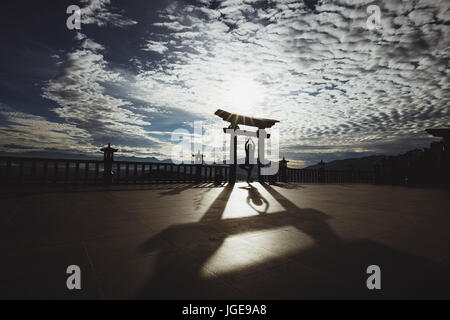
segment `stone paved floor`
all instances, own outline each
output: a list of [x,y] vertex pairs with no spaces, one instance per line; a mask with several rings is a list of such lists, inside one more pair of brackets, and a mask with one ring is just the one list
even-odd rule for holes
[[[0,219],[0,298],[142,298],[171,299],[186,298],[223,299],[380,298],[450,298],[450,199],[447,191],[350,184],[346,185],[285,184],[276,186],[238,183],[233,186],[217,187],[207,185],[195,187],[188,185],[134,186],[120,188],[58,191],[34,190],[17,194],[11,192],[0,195],[1,214]],[[79,265],[82,273],[82,290],[70,292],[66,287],[66,268],[70,265]],[[381,291],[369,291],[366,287],[366,268],[373,263],[381,267]]]

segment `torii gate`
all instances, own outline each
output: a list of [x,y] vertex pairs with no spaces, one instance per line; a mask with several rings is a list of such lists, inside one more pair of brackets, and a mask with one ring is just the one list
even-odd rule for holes
[[[265,151],[265,143],[264,139],[269,139],[271,135],[266,133],[265,129],[270,128],[279,121],[271,119],[257,118],[249,117],[225,111],[219,108],[214,114],[220,117],[225,121],[229,122],[230,124],[228,128],[224,128],[224,133],[228,133],[231,135],[230,146],[230,160],[232,159],[230,175],[230,182],[236,181],[237,159],[237,136],[242,135],[250,137],[258,137],[258,157],[257,161],[258,167],[258,180],[260,177],[261,164],[263,163]],[[257,127],[259,129],[255,132],[240,130],[239,124],[247,126]]]

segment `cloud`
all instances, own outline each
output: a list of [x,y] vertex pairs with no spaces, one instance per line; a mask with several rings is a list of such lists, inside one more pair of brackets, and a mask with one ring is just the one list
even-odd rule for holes
[[[114,141],[126,150],[135,150],[140,154],[171,154],[166,133],[179,127],[187,127],[193,119],[205,120],[208,125],[222,124],[214,114],[217,107],[246,115],[279,119],[282,153],[294,157],[298,164],[320,161],[323,155],[330,158],[359,154],[404,152],[408,148],[426,145],[430,140],[424,130],[430,127],[447,126],[450,120],[449,60],[450,20],[449,2],[428,0],[412,1],[391,0],[379,1],[330,0],[312,1],[277,0],[229,0],[221,1],[203,0],[199,1],[171,1],[157,13],[156,21],[140,21],[140,26],[148,32],[139,33],[140,41],[124,60],[137,67],[133,70],[121,68],[111,60],[107,36],[101,40],[78,32],[76,47],[68,53],[57,75],[43,87],[43,96],[58,105],[53,110],[60,119],[81,135],[77,142],[98,145]],[[94,25],[124,27],[137,23],[111,7],[108,0],[84,0],[83,19]],[[381,11],[381,29],[367,29],[367,6],[377,4]]]
[[93,40],[85,37],[81,37],[81,42],[76,50],[68,54],[58,73],[44,86],[42,96],[57,103],[58,107],[52,110],[69,124],[88,133],[94,144],[101,145],[112,142],[120,146],[146,147],[149,153],[157,146],[164,143],[158,139],[149,136],[143,127],[152,125],[144,115],[138,113],[139,109],[125,97],[117,97],[117,90],[128,83],[120,72],[110,69],[103,55],[104,47]]
[[449,27],[448,2],[421,1],[414,5],[407,1],[379,1],[382,15],[382,30],[367,30],[367,7],[373,1],[314,1],[303,3],[295,1],[233,1],[229,0],[213,6],[212,0],[190,5],[176,1],[160,12],[159,20],[155,25],[161,30],[147,39],[155,49],[161,46],[163,55],[154,69],[142,71],[137,77],[136,92],[143,99],[156,105],[193,110],[207,118],[219,107],[244,114],[279,119],[282,137],[282,149],[293,151],[299,143],[318,146],[329,145],[328,152],[336,152],[344,146],[362,152],[392,152],[428,141],[424,128],[447,125],[450,119],[448,73],[450,32]]
[[73,125],[49,121],[42,117],[17,111],[6,105],[0,103],[0,117],[2,124],[0,127],[0,135],[4,144],[2,150],[8,152],[27,151],[33,150],[44,151],[49,149],[56,150],[75,151],[81,153],[91,153],[97,151],[97,147],[92,144],[92,140],[87,132]]
[[164,54],[168,49],[166,45],[165,44],[154,41],[148,41],[146,44],[145,48],[143,50],[147,51],[151,51],[156,52],[160,54]]
[[112,1],[108,0],[81,0],[81,4],[86,4],[86,6],[81,9],[81,18],[83,24],[94,24],[100,27],[103,27],[109,25],[122,28],[137,24],[137,22],[131,19],[125,17],[119,13],[111,12],[118,10],[110,7]]

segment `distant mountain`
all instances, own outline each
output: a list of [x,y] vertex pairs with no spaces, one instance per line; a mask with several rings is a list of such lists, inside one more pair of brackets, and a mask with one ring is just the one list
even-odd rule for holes
[[157,162],[170,163],[172,162],[170,159],[160,160],[154,157],[150,157],[142,158],[131,156],[133,157],[125,156],[116,156],[115,154],[114,159],[114,160],[119,161],[123,161],[142,162]]
[[[341,160],[337,160],[325,163],[325,169],[332,170],[348,170],[351,166],[353,170],[362,171],[368,171],[373,170],[374,164],[384,157],[383,155],[376,155],[372,156],[358,158],[352,158]],[[306,169],[316,169],[320,168],[319,164],[318,164],[307,167]]]

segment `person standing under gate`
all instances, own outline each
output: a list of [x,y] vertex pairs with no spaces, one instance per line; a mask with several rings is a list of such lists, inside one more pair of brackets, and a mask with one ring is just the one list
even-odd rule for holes
[[247,183],[254,182],[251,178],[251,174],[254,167],[254,157],[255,145],[253,141],[252,141],[250,137],[246,142],[245,145],[245,150],[246,154],[245,163],[244,165],[239,165],[239,167],[247,171]]

